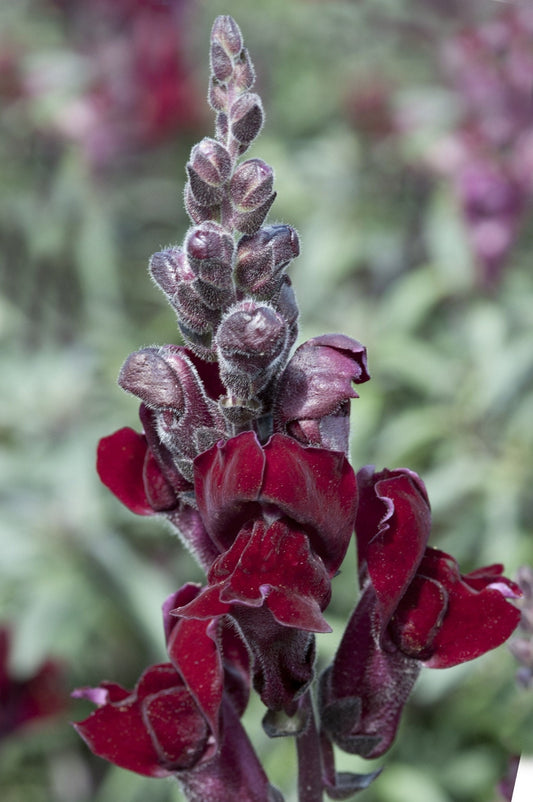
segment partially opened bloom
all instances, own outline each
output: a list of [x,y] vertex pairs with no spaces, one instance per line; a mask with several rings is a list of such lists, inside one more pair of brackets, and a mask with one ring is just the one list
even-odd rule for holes
[[213,745],[208,726],[204,716],[171,662],[151,666],[144,671],[133,691],[128,691],[115,683],[103,682],[98,688],[80,689],[74,693],[78,698],[87,698],[99,706],[86,720],[74,725],[94,753],[122,767],[143,775],[155,777],[169,776],[179,771],[188,770],[213,753]]
[[357,505],[357,489],[354,472],[343,454],[319,448],[304,447],[293,439],[276,433],[263,446],[255,433],[250,431],[217,444],[197,457],[194,463],[195,494],[199,510],[208,533],[221,553],[230,547],[244,524],[257,519],[274,520],[283,516],[293,521],[297,527],[307,533],[313,550],[323,561],[330,576],[334,575],[344,558],[353,530]]
[[300,445],[290,438],[275,433],[263,447],[253,432],[245,432],[225,442],[221,442],[195,459],[195,490],[198,507],[207,531],[221,553],[208,573],[208,585],[196,599],[175,611],[177,615],[188,618],[210,619],[227,615],[236,621],[254,657],[254,684],[268,708],[289,710],[313,677],[314,643],[310,633],[331,630],[322,615],[331,597],[330,581],[342,561],[353,530],[357,500],[355,476],[343,454]]
[[188,621],[169,616],[169,608],[192,601],[199,592],[199,586],[189,583],[170,597],[163,606],[165,631],[170,662],[153,665],[146,669],[131,692],[112,682],[102,682],[99,687],[78,689],[73,695],[94,702],[98,707],[86,720],[73,725],[94,753],[121,767],[149,777],[174,776],[184,788],[188,799],[224,802],[230,796],[240,802],[274,802],[278,797],[271,787],[239,720],[247,704],[249,688],[249,655],[237,630],[220,622]]
[[502,644],[517,626],[521,612],[506,600],[519,597],[522,593],[516,584],[502,576],[502,565],[493,565],[462,575],[455,560],[444,552],[427,546],[430,529],[430,511],[425,487],[417,475],[404,469],[374,473],[370,466],[358,472],[360,503],[356,526],[362,596],[350,620],[332,667],[323,682],[323,702],[330,736],[344,748],[371,757],[379,756],[388,749],[394,737],[403,706],[423,665],[435,668],[449,667],[473,659]]

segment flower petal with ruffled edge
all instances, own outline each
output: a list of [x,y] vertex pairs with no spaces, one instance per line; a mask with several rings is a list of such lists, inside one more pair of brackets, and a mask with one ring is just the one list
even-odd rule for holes
[[264,521],[256,521],[252,528],[248,527],[242,530],[231,548],[214,563],[210,571],[208,587],[190,602],[172,612],[181,617],[207,619],[233,612],[235,605],[256,608],[265,605],[279,623],[285,626],[316,632],[330,632],[331,628],[320,613],[328,604],[330,597],[330,580],[321,559],[312,553],[307,536],[296,530],[285,520],[279,520],[268,526]]
[[275,428],[287,433],[304,444],[311,444],[347,453],[349,433],[349,399],[359,397],[351,385],[369,381],[366,360],[366,348],[356,340],[341,334],[326,334],[308,340],[297,349],[287,365],[279,381],[277,395],[274,401]]
[[169,662],[152,666],[144,671],[132,693],[113,683],[103,683],[98,689],[79,689],[73,693],[77,698],[86,698],[98,704],[98,708],[88,718],[74,726],[93,753],[121,767],[146,776],[155,777],[170,776],[176,772],[189,769],[200,761],[206,750],[209,738],[209,728],[195,701],[174,668]]
[[204,525],[222,553],[230,547],[244,524],[263,515],[277,517],[284,515],[297,523],[308,535],[312,548],[322,559],[331,577],[337,571],[345,555],[353,529],[357,504],[357,487],[353,471],[343,454],[300,445],[292,439],[275,433],[263,447],[253,432],[245,432],[218,444],[197,457],[194,463],[196,497]]
[[376,592],[381,631],[383,631],[414,576],[424,553],[431,526],[430,507],[424,484],[415,473],[406,469],[384,470],[375,474],[372,466],[367,466],[358,472],[359,503],[355,527],[356,531],[361,585],[365,584],[367,574]]
[[[476,658],[504,643],[518,625],[521,617],[519,609],[508,602],[506,598],[518,598],[522,595],[519,586],[502,576],[503,566],[499,565],[478,569],[471,574],[461,575],[457,562],[449,555],[437,549],[428,548],[418,570],[417,577],[419,587],[416,594],[408,594],[399,605],[398,615],[399,620],[395,626],[395,641],[403,651],[412,631],[423,634],[418,639],[422,644],[424,665],[433,668],[447,668]],[[432,636],[428,637],[425,630],[428,617],[426,613],[425,590],[429,587],[438,587],[447,601],[442,619],[432,628]]]

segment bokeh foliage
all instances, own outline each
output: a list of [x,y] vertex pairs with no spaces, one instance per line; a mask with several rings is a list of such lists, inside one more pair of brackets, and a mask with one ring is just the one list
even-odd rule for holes
[[[501,3],[406,0],[395,2],[271,0],[258,5],[239,0],[182,3],[175,37],[198,108],[154,142],[122,140],[112,158],[97,164],[86,142],[65,125],[92,80],[91,52],[107,19],[97,11],[80,22],[71,11],[84,1],[23,0],[0,5],[0,237],[1,243],[0,356],[3,390],[0,396],[0,617],[14,628],[13,671],[24,677],[51,653],[66,662],[69,686],[96,684],[105,677],[131,687],[145,664],[164,658],[159,608],[163,598],[186,580],[202,580],[200,571],[161,522],[133,517],[100,486],[93,470],[97,438],[123,425],[138,427],[135,401],[118,390],[114,381],[125,356],[143,345],[179,341],[172,313],[146,274],[149,254],[183,238],[188,222],[181,204],[185,162],[193,142],[211,133],[212,119],[204,107],[209,29],[216,14],[229,12],[239,23],[252,54],[267,115],[266,127],[253,151],[275,167],[278,197],[269,218],[293,224],[301,234],[302,254],[291,271],[302,312],[301,339],[327,331],[341,331],[366,343],[372,380],[353,404],[353,464],[413,468],[426,480],[434,513],[433,543],[454,554],[465,571],[489,562],[504,561],[509,576],[533,559],[533,357],[531,248],[533,227],[526,215],[498,282],[488,286],[480,280],[452,183],[428,167],[427,153],[459,125],[460,99],[447,79],[439,54],[457,30],[501,13]],[[496,785],[510,756],[533,748],[533,692],[515,686],[513,660],[504,647],[476,662],[444,672],[423,672],[383,774],[360,798],[370,802],[484,802],[497,798]],[[92,758],[63,717],[2,743],[0,772],[4,802],[121,802],[178,800],[180,794],[171,782],[143,780]],[[254,702],[246,718],[267,770],[291,800],[295,762],[287,744],[267,740],[260,727],[261,706]],[[349,554],[328,613],[338,637],[356,596],[354,556]],[[319,637],[323,663],[336,646],[334,635]],[[83,718],[89,705],[72,701],[70,718]],[[345,768],[366,770],[361,761],[345,756]],[[409,118],[410,125],[390,128],[390,121]]]

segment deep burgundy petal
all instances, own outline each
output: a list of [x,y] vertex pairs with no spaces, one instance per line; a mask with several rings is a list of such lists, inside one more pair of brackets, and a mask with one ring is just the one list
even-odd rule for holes
[[339,334],[327,334],[307,340],[296,351],[286,367],[279,383],[278,397],[275,402],[277,423],[283,429],[291,421],[320,419],[335,412],[343,402],[359,396],[352,387],[352,383],[362,383],[369,379],[366,364],[366,349],[358,342],[347,336]]
[[392,639],[401,651],[408,656],[422,660],[431,655],[435,638],[442,624],[448,608],[448,593],[441,583],[427,577],[415,576],[393,616],[388,628],[388,632]]
[[359,471],[357,477],[360,499],[356,522],[356,530],[361,579],[363,584],[367,573],[376,592],[382,631],[393,614],[414,576],[424,553],[431,526],[429,503],[423,483],[415,473],[404,469],[374,473],[371,465]]
[[330,597],[330,581],[322,560],[312,553],[307,536],[289,525],[287,519],[276,521],[269,526],[264,521],[257,521],[251,531],[247,527],[239,534],[232,547],[213,564],[209,576],[209,586],[197,597],[176,612],[185,617],[211,618],[232,611],[233,607],[240,605],[257,608],[265,604],[280,624],[301,629],[322,632],[332,631],[320,612],[328,605]]
[[86,742],[93,753],[121,767],[146,776],[157,777],[168,776],[169,772],[160,765],[158,755],[143,721],[139,705],[134,694],[116,704],[111,703],[105,704],[97,709],[84,721],[74,724],[74,728]]
[[206,528],[222,550],[229,548],[246,520],[256,518],[263,510],[276,509],[301,525],[308,533],[313,549],[321,556],[331,575],[335,573],[343,559],[353,530],[357,500],[357,491],[354,474],[343,454],[316,448],[305,448],[289,438],[276,433],[263,448],[253,432],[245,432],[206,451],[195,460],[195,488],[199,506]]
[[143,720],[162,765],[172,766],[174,770],[183,771],[197,765],[206,751],[209,732],[206,722],[187,689],[183,687],[174,687],[156,693],[143,700],[141,707]]
[[148,502],[154,511],[159,512],[172,510],[177,506],[178,502],[176,491],[169,483],[164,476],[152,452],[148,449],[146,453],[143,469],[143,482]]
[[206,719],[214,737],[213,750],[216,748],[220,724],[219,713],[223,690],[223,665],[218,644],[217,621],[211,622],[200,620],[180,618],[171,632],[167,646],[169,658],[182,677],[189,690]]
[[207,530],[222,552],[230,546],[246,519],[258,513],[257,501],[262,482],[265,460],[265,455],[254,433],[245,432],[217,445],[199,455],[194,461],[195,491],[198,507]]
[[[180,676],[170,662],[151,666],[143,672],[132,694],[113,683],[102,683],[99,689],[82,689],[75,695],[91,699],[101,705],[88,718],[74,726],[94,753],[123,768],[151,777],[161,777],[190,768],[205,758],[209,751],[208,743],[209,731],[206,721]],[[104,691],[99,699],[98,690]]]
[[168,643],[172,631],[178,622],[177,618],[171,614],[175,608],[187,604],[197,597],[201,591],[201,585],[197,583],[188,582],[177,591],[173,593],[163,602],[162,607],[163,623],[165,635],[165,642]]
[[291,439],[276,433],[265,446],[266,464],[261,495],[262,500],[280,507],[285,514],[307,529],[312,547],[323,560],[331,575],[335,574],[343,560],[353,532],[357,505],[357,488],[354,472],[343,454],[313,447],[303,447]]
[[[438,580],[447,589],[449,600],[445,618],[432,644],[432,656],[423,662],[429,667],[436,668],[450,667],[475,658],[500,645],[509,637],[520,622],[521,612],[506,600],[506,595],[495,587],[486,586],[480,591],[470,585],[467,577],[462,578],[457,563],[450,556],[436,549],[428,549],[420,570]],[[478,569],[474,577],[475,582],[485,571],[485,582],[488,578],[486,569]],[[498,581],[502,578],[497,573]]]
[[146,438],[129,427],[125,427],[100,440],[97,451],[97,470],[101,480],[121,502],[133,512],[142,515],[151,515],[154,511],[148,499],[144,486],[143,473],[147,449]]

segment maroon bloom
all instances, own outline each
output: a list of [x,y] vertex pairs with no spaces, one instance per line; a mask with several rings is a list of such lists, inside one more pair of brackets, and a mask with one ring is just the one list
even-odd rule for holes
[[302,443],[319,446],[348,454],[349,448],[349,401],[358,396],[351,383],[359,384],[369,380],[366,361],[366,348],[360,343],[345,335],[337,334],[327,334],[310,339],[299,347],[287,365],[280,379],[277,396],[274,402],[276,428],[290,435]]
[[68,697],[64,687],[63,670],[58,662],[50,659],[45,661],[34,674],[27,678],[21,679],[13,677],[8,665],[9,656],[10,634],[8,627],[0,627],[0,738],[6,737],[23,727],[66,711],[68,703]]
[[362,583],[371,582],[376,594],[375,629],[381,639],[388,637],[408,656],[421,660],[430,667],[447,667],[472,659],[503,643],[517,626],[520,616],[518,609],[507,602],[505,598],[518,598],[521,594],[520,588],[502,575],[503,565],[487,566],[462,577],[455,559],[443,552],[426,546],[430,530],[430,511],[425,487],[417,475],[404,469],[374,473],[367,466],[357,474],[362,501],[356,522],[357,539]]
[[321,613],[330,599],[330,580],[322,560],[311,552],[308,537],[293,527],[288,521],[281,519],[269,524],[261,520],[243,527],[232,547],[215,561],[209,573],[209,585],[191,602],[174,610],[174,614],[188,620],[187,626],[200,625],[202,620],[228,617],[236,623],[253,657],[253,683],[268,709],[294,711],[294,704],[313,678],[314,640],[309,633],[332,631]]
[[[175,610],[175,614],[188,619],[212,619],[228,616],[236,622],[254,658],[253,684],[269,709],[294,710],[294,703],[313,678],[314,641],[310,633],[331,631],[322,614],[330,599],[330,579],[342,558],[337,549],[346,548],[353,526],[356,497],[353,472],[341,454],[303,448],[288,438],[275,434],[263,448],[252,432],[241,434],[201,455],[195,462],[197,499],[206,527],[222,550],[225,537],[229,546],[212,565],[208,575],[208,586],[190,603]],[[337,544],[332,530],[324,527],[323,508],[326,504],[337,519]],[[315,486],[315,497],[309,495]]]
[[225,442],[221,442],[197,457],[194,463],[196,499],[205,527],[221,553],[231,547],[241,529],[247,522],[259,519],[272,520],[285,517],[295,522],[295,527],[307,534],[313,552],[322,559],[330,576],[336,573],[345,555],[353,529],[357,504],[357,488],[353,471],[343,454],[318,448],[302,447],[294,439],[275,433],[263,447],[254,432],[241,433]]
[[425,487],[417,475],[404,469],[374,473],[370,466],[358,472],[360,504],[356,525],[362,596],[349,622],[333,664],[323,680],[324,727],[330,738],[343,748],[370,757],[377,757],[388,749],[394,738],[403,706],[423,665],[435,668],[449,667],[473,659],[502,644],[515,629],[520,619],[520,611],[505,599],[519,597],[522,593],[516,584],[502,576],[503,566],[492,565],[462,576],[455,560],[444,552],[426,546],[430,530],[430,511]]
[[188,799],[199,801],[208,798],[214,802],[224,802],[230,796],[241,802],[274,802],[278,797],[271,787],[239,720],[248,702],[250,681],[248,652],[237,630],[220,622],[191,621],[168,616],[172,607],[192,601],[199,592],[199,586],[189,582],[163,604],[164,623],[170,662],[151,666],[144,671],[132,693],[113,682],[102,682],[98,688],[77,689],[73,695],[93,702],[99,706],[88,718],[74,726],[94,753],[124,768],[149,777],[174,776],[183,786]]
[[144,671],[132,693],[114,683],[104,682],[96,689],[80,689],[74,692],[75,696],[88,699],[100,706],[86,720],[74,726],[94,753],[121,767],[147,776],[156,777],[168,776],[191,768],[199,763],[209,752],[209,729],[204,716],[172,664],[166,663],[152,666]]

